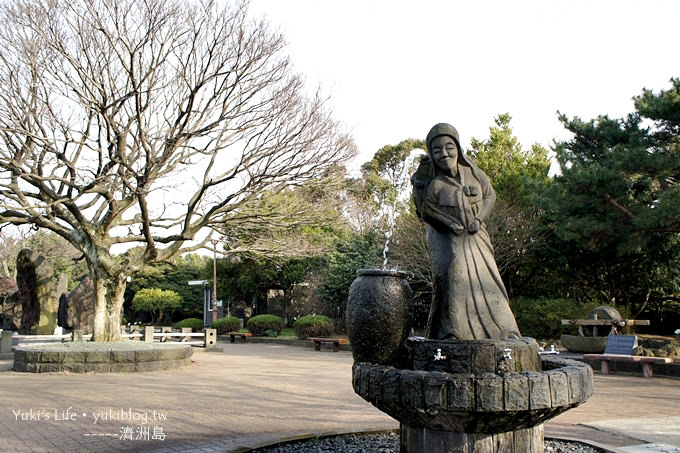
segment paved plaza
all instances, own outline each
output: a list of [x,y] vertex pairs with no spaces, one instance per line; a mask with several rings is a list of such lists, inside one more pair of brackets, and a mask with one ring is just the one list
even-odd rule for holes
[[[343,351],[336,353],[280,344],[240,344],[218,343],[220,352],[207,352],[196,347],[192,365],[176,370],[141,373],[87,374],[52,373],[48,374],[16,373],[8,370],[12,362],[0,362],[0,393],[2,397],[0,412],[0,452],[85,452],[126,451],[193,452],[236,452],[286,438],[353,431],[397,429],[398,423],[356,395],[351,388],[352,353]],[[595,394],[588,402],[549,421],[545,426],[546,436],[583,440],[623,452],[680,451],[680,380],[658,377],[650,379],[624,374],[605,376],[595,373]]]

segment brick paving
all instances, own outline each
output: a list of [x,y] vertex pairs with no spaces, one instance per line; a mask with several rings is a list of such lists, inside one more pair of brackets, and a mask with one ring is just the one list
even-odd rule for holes
[[[357,396],[351,388],[351,353],[343,351],[336,353],[276,344],[240,344],[218,343],[223,352],[207,352],[196,348],[192,365],[176,370],[135,373],[88,374],[58,373],[35,374],[0,371],[0,452],[116,451],[199,452],[233,452],[283,439],[315,434],[398,428],[398,423]],[[613,447],[637,445],[643,442],[632,432],[618,433],[587,425],[603,420],[622,419],[634,422],[639,417],[680,417],[680,380],[657,377],[651,379],[622,375],[603,376],[595,373],[596,394],[586,403],[546,423],[546,435],[591,441]],[[0,370],[9,368],[9,362],[0,362]]]

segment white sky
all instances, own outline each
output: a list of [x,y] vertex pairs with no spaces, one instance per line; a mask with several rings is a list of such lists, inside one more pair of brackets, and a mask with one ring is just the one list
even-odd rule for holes
[[555,112],[588,119],[604,114],[617,118],[633,111],[632,98],[645,87],[656,91],[670,87],[669,78],[680,76],[680,0],[540,0],[524,1],[468,0],[464,1],[428,0],[251,0],[251,13],[256,16],[265,15],[273,28],[282,31],[289,44],[287,50],[297,70],[305,75],[312,91],[320,85],[323,92],[331,96],[330,104],[336,115],[352,132],[361,153],[352,167],[356,169],[384,145],[397,143],[408,138],[424,138],[432,124],[448,121],[458,129],[463,147],[468,148],[471,137],[485,139],[496,115],[508,112],[514,117],[511,126],[525,148],[536,142],[549,147],[554,139],[569,138]]

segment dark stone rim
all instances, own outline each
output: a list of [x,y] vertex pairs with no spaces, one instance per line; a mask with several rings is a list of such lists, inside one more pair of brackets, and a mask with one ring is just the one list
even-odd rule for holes
[[[356,393],[379,409],[406,425],[445,431],[495,433],[530,428],[586,401],[593,394],[592,369],[589,365],[572,360],[542,356],[543,371],[532,371],[499,375],[492,373],[485,373],[478,375],[406,370],[382,365],[355,362],[353,366],[353,386]],[[526,404],[516,405],[514,400],[507,398],[513,394],[524,394]],[[443,395],[449,393],[449,389],[455,389],[455,400]],[[385,387],[398,390],[395,392],[382,392]]]
[[95,372],[99,373],[118,372],[134,372],[163,370],[179,368],[191,363],[192,346],[179,344],[141,344],[118,348],[111,346],[101,349],[93,349],[85,350],[78,348],[60,349],[58,344],[39,344],[17,348],[14,353],[13,371],[38,373],[67,371],[78,373]]
[[536,344],[537,349],[538,345],[535,339],[531,337],[524,337],[517,339],[506,339],[502,340],[494,339],[459,340],[437,340],[421,337],[416,337],[410,336],[405,341],[409,344],[430,344],[434,345],[439,344],[461,344],[471,348],[476,346],[493,345],[513,345],[515,344],[530,345]]
[[360,269],[356,272],[358,276],[388,276],[393,277],[406,278],[407,273],[402,271],[390,269]]

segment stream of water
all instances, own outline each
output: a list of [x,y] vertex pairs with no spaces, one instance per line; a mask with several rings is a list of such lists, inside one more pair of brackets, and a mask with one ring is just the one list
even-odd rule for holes
[[383,249],[383,262],[382,269],[387,270],[389,247],[393,237],[397,214],[397,208],[400,202],[407,201],[410,197],[410,190],[406,190],[410,187],[410,172],[415,158],[422,153],[422,150],[413,150],[405,160],[394,184],[397,191],[397,195],[391,205],[383,207],[383,214],[386,218],[387,222],[387,230],[385,233],[385,241]]

